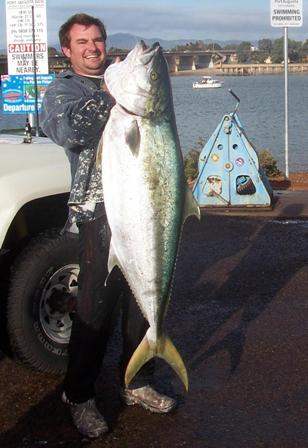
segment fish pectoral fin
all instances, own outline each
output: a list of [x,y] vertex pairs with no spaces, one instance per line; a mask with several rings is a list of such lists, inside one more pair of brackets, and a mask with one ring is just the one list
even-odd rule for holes
[[140,133],[139,126],[137,120],[133,120],[130,126],[130,127],[125,130],[125,139],[132,153],[135,157],[137,157],[139,153],[140,143]]
[[115,266],[117,266],[121,267],[120,263],[116,254],[113,247],[112,241],[111,239],[110,246],[108,260],[108,269],[109,273],[112,271]]
[[184,217],[183,222],[190,216],[196,216],[199,220],[201,217],[201,215],[199,206],[191,191],[187,185],[186,190],[186,192],[184,208]]
[[97,170],[101,170],[102,162],[103,143],[103,139],[101,136],[101,138],[98,145],[96,153],[96,168]]
[[157,343],[150,342],[146,334],[141,342],[133,354],[126,369],[125,376],[125,382],[126,386],[129,384],[136,374],[144,364],[155,356],[164,359],[173,369],[178,375],[184,385],[186,390],[188,390],[188,377],[186,368],[182,359],[179,353],[172,342],[167,335],[161,335],[157,341]]

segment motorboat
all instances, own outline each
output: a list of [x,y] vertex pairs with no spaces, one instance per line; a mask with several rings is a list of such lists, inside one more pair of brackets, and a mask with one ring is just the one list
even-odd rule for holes
[[200,80],[193,83],[193,88],[218,88],[222,87],[222,82],[209,76],[203,76]]

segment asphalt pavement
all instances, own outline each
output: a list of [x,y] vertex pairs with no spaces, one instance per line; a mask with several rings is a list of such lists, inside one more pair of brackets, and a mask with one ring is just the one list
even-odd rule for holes
[[[181,354],[188,369],[189,391],[185,392],[175,373],[161,360],[157,360],[156,379],[157,388],[177,398],[179,403],[177,410],[167,415],[156,415],[137,407],[127,407],[121,404],[119,397],[118,363],[120,347],[120,334],[115,333],[97,385],[98,403],[112,430],[105,438],[91,443],[91,447],[134,448],[295,448],[308,448],[308,191],[275,191],[275,206],[270,210],[202,210],[202,221],[190,218],[184,228],[175,279],[175,286],[165,323],[169,335]],[[73,427],[67,410],[60,401],[61,378],[31,371],[15,363],[6,356],[0,360],[0,448],[81,447],[83,443]]]

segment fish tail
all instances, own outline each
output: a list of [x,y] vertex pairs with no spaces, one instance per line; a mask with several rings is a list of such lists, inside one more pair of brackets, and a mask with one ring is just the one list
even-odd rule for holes
[[140,369],[146,362],[155,357],[159,357],[165,360],[170,365],[180,378],[184,385],[186,390],[188,390],[188,377],[186,368],[182,359],[179,353],[169,337],[165,334],[161,335],[155,343],[149,340],[146,334],[141,342],[133,354],[127,366],[125,374],[125,382],[126,386],[130,383],[133,378]]

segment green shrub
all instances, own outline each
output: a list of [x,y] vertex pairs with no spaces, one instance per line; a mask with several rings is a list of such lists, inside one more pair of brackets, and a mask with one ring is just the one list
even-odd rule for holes
[[184,169],[185,177],[188,179],[195,179],[198,175],[198,163],[200,152],[196,150],[190,150],[186,157],[184,161]]
[[261,166],[267,177],[275,177],[282,176],[283,174],[279,169],[277,166],[277,162],[269,151],[265,149],[264,149],[262,150],[261,150],[259,154],[258,154],[260,166]]
[[184,167],[185,177],[188,179],[193,179],[197,178],[198,174],[198,164],[200,153],[203,147],[204,147],[205,141],[206,140],[201,137],[199,137],[199,138],[192,149],[190,149],[186,156],[184,160]]

